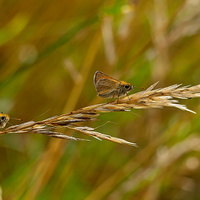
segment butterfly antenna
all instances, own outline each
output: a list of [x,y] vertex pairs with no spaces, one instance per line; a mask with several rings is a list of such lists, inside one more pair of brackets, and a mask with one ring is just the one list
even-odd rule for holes
[[18,120],[19,121],[23,121],[23,119],[10,117],[10,119]]
[[144,87],[140,87],[134,86],[134,87],[142,90],[146,90],[145,89]]

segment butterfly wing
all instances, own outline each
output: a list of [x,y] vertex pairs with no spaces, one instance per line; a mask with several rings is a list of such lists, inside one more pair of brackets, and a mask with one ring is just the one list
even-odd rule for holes
[[94,84],[96,85],[97,82],[101,79],[113,79],[117,81],[117,80],[111,77],[100,71],[96,71],[94,75]]
[[108,79],[101,79],[97,82],[96,86],[96,89],[99,97],[100,96],[106,98],[111,98],[115,96],[118,92],[118,83],[112,80]]
[[118,87],[121,82],[103,73],[104,72],[97,71],[94,76],[94,82],[96,90],[99,96],[106,98],[114,97],[118,92]]

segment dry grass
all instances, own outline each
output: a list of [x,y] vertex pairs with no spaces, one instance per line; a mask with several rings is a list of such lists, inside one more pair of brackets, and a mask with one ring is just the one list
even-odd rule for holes
[[78,138],[68,136],[61,132],[57,132],[53,130],[57,127],[65,127],[82,133],[93,137],[99,139],[103,139],[118,143],[132,146],[137,147],[136,143],[129,142],[125,140],[100,133],[94,130],[96,129],[91,127],[77,125],[82,122],[85,123],[98,120],[99,115],[104,112],[119,112],[130,111],[130,109],[149,109],[153,108],[174,107],[186,111],[191,112],[195,114],[195,112],[189,109],[185,105],[179,104],[178,100],[172,99],[175,98],[184,99],[200,97],[200,85],[192,86],[193,87],[185,86],[181,87],[177,84],[164,88],[154,89],[157,83],[156,83],[147,89],[143,91],[136,93],[120,99],[118,103],[117,100],[107,103],[99,104],[85,107],[77,110],[70,113],[58,116],[54,116],[44,120],[40,121],[31,121],[17,125],[11,126],[0,132],[0,136],[8,133],[19,134],[33,133],[42,134],[52,137],[60,138],[70,140],[85,140]]

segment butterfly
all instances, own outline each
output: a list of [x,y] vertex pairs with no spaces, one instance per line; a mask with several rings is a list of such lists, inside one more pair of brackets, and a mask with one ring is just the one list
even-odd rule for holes
[[120,95],[121,96],[127,95],[132,89],[133,91],[134,86],[131,84],[124,81],[121,81],[113,78],[100,71],[96,71],[94,75],[94,83],[98,96],[105,98],[112,98],[116,97],[119,99]]
[[5,114],[1,112],[0,115],[0,128],[4,128],[9,120],[10,120],[10,118],[8,114]]

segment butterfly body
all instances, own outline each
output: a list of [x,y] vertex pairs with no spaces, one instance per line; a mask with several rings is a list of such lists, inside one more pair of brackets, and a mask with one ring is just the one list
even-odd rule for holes
[[104,72],[96,71],[94,77],[94,83],[98,96],[105,98],[112,98],[116,97],[118,98],[121,96],[127,95],[127,93],[131,91],[133,88],[132,84],[128,83],[127,82],[118,80],[111,77],[103,73]]

